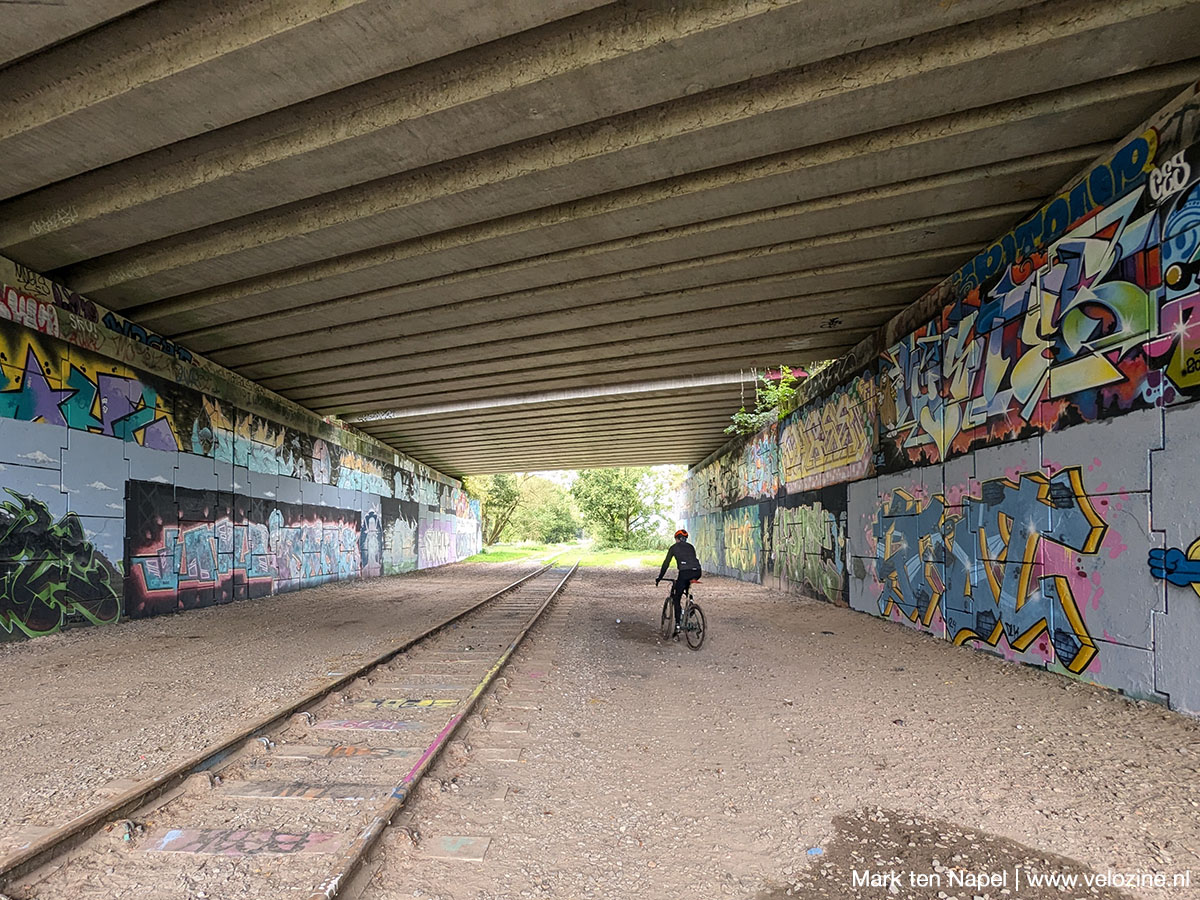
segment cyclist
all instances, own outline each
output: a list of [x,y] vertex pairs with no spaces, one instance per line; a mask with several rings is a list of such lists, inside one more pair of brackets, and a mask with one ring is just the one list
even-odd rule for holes
[[687,540],[688,532],[681,528],[674,533],[675,543],[668,550],[658,577],[655,582],[656,587],[664,577],[672,560],[676,560],[678,575],[673,586],[671,597],[673,604],[675,623],[674,636],[679,637],[682,612],[681,598],[693,581],[700,580],[702,573],[696,550]]

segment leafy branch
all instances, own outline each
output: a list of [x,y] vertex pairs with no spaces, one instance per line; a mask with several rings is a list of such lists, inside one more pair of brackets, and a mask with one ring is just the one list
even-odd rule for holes
[[745,404],[731,416],[731,424],[724,429],[725,434],[745,436],[755,434],[764,427],[777,419],[781,408],[786,408],[795,397],[801,379],[797,377],[791,366],[780,365],[778,380],[770,376],[774,373],[766,372],[759,376],[755,385],[755,401],[753,411],[747,411]]

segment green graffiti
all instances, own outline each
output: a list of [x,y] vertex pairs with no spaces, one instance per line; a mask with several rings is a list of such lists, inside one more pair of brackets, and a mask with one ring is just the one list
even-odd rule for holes
[[811,506],[801,506],[789,509],[780,508],[775,511],[773,548],[774,558],[774,574],[783,576],[790,584],[805,586],[830,602],[842,602],[844,587],[843,571],[844,537],[835,515],[817,502]]
[[108,560],[86,539],[79,517],[71,512],[55,523],[46,503],[5,489],[17,501],[0,503],[0,628],[11,635],[17,629],[31,637],[52,633],[61,628],[67,616],[78,615],[95,624],[109,624],[118,620],[122,612],[121,576]]

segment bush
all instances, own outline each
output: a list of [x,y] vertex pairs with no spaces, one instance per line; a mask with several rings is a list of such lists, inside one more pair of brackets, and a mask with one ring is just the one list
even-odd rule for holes
[[672,542],[667,535],[652,531],[635,530],[616,539],[598,540],[595,545],[595,550],[603,550],[616,549],[632,551],[643,551],[661,550],[665,552]]

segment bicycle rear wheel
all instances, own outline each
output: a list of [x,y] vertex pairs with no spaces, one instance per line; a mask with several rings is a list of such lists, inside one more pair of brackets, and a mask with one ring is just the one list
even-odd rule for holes
[[682,626],[686,642],[689,648],[693,650],[698,650],[704,642],[706,631],[706,621],[702,610],[698,605],[692,604],[684,613]]
[[660,625],[660,630],[661,636],[668,641],[673,635],[674,631],[674,613],[672,600],[669,596],[665,601],[663,607]]

